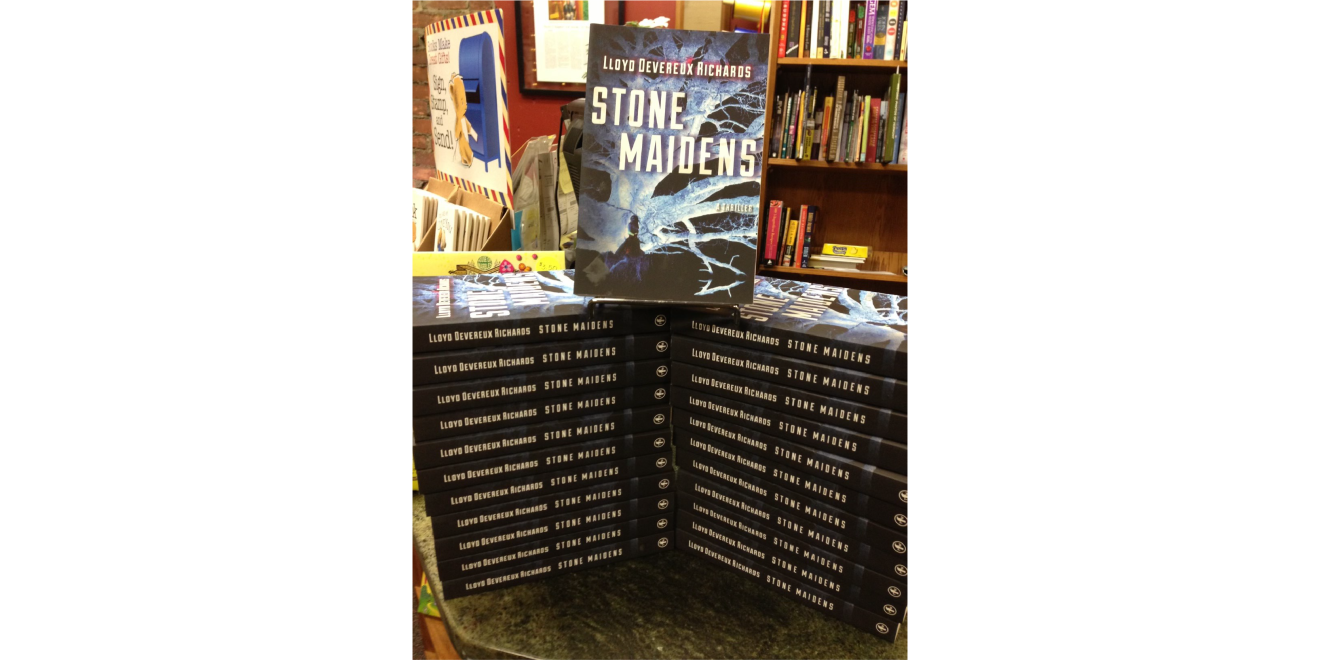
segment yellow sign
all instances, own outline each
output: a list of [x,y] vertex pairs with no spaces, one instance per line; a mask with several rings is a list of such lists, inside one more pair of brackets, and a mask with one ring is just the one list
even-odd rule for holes
[[561,270],[565,268],[564,252],[560,251],[502,251],[498,252],[413,252],[412,276],[441,276]]

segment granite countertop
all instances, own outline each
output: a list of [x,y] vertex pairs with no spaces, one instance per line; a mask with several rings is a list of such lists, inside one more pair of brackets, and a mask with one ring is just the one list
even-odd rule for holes
[[447,601],[440,595],[434,541],[422,496],[414,494],[414,538],[455,648],[466,658],[906,658],[907,625],[902,626],[897,643],[890,644],[835,620],[732,571],[676,550]]

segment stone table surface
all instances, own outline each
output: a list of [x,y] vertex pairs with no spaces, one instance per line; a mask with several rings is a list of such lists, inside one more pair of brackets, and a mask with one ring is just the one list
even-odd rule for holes
[[835,620],[739,574],[689,554],[674,550],[447,601],[440,592],[432,527],[421,496],[414,493],[414,538],[455,648],[466,658],[907,658],[907,623],[902,626],[897,643],[891,644]]

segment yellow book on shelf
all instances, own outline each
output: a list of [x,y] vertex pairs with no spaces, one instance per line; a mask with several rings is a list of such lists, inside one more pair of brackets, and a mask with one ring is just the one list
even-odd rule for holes
[[484,252],[474,251],[470,252],[413,252],[412,276],[434,276],[484,274],[506,272],[510,273],[539,271],[560,270],[565,268],[564,251],[502,251]]
[[866,259],[869,255],[869,248],[865,246],[861,246],[827,243],[821,249],[820,254],[825,255],[861,258]]

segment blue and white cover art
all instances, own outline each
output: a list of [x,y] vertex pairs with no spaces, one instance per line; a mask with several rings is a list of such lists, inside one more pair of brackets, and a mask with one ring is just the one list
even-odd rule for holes
[[907,340],[907,296],[765,277],[757,277],[755,287],[755,301],[740,308],[741,319],[767,326],[866,347],[897,349]]
[[766,111],[769,35],[636,28],[592,24],[590,33],[575,293],[600,297],[702,303],[750,303],[753,293]]

